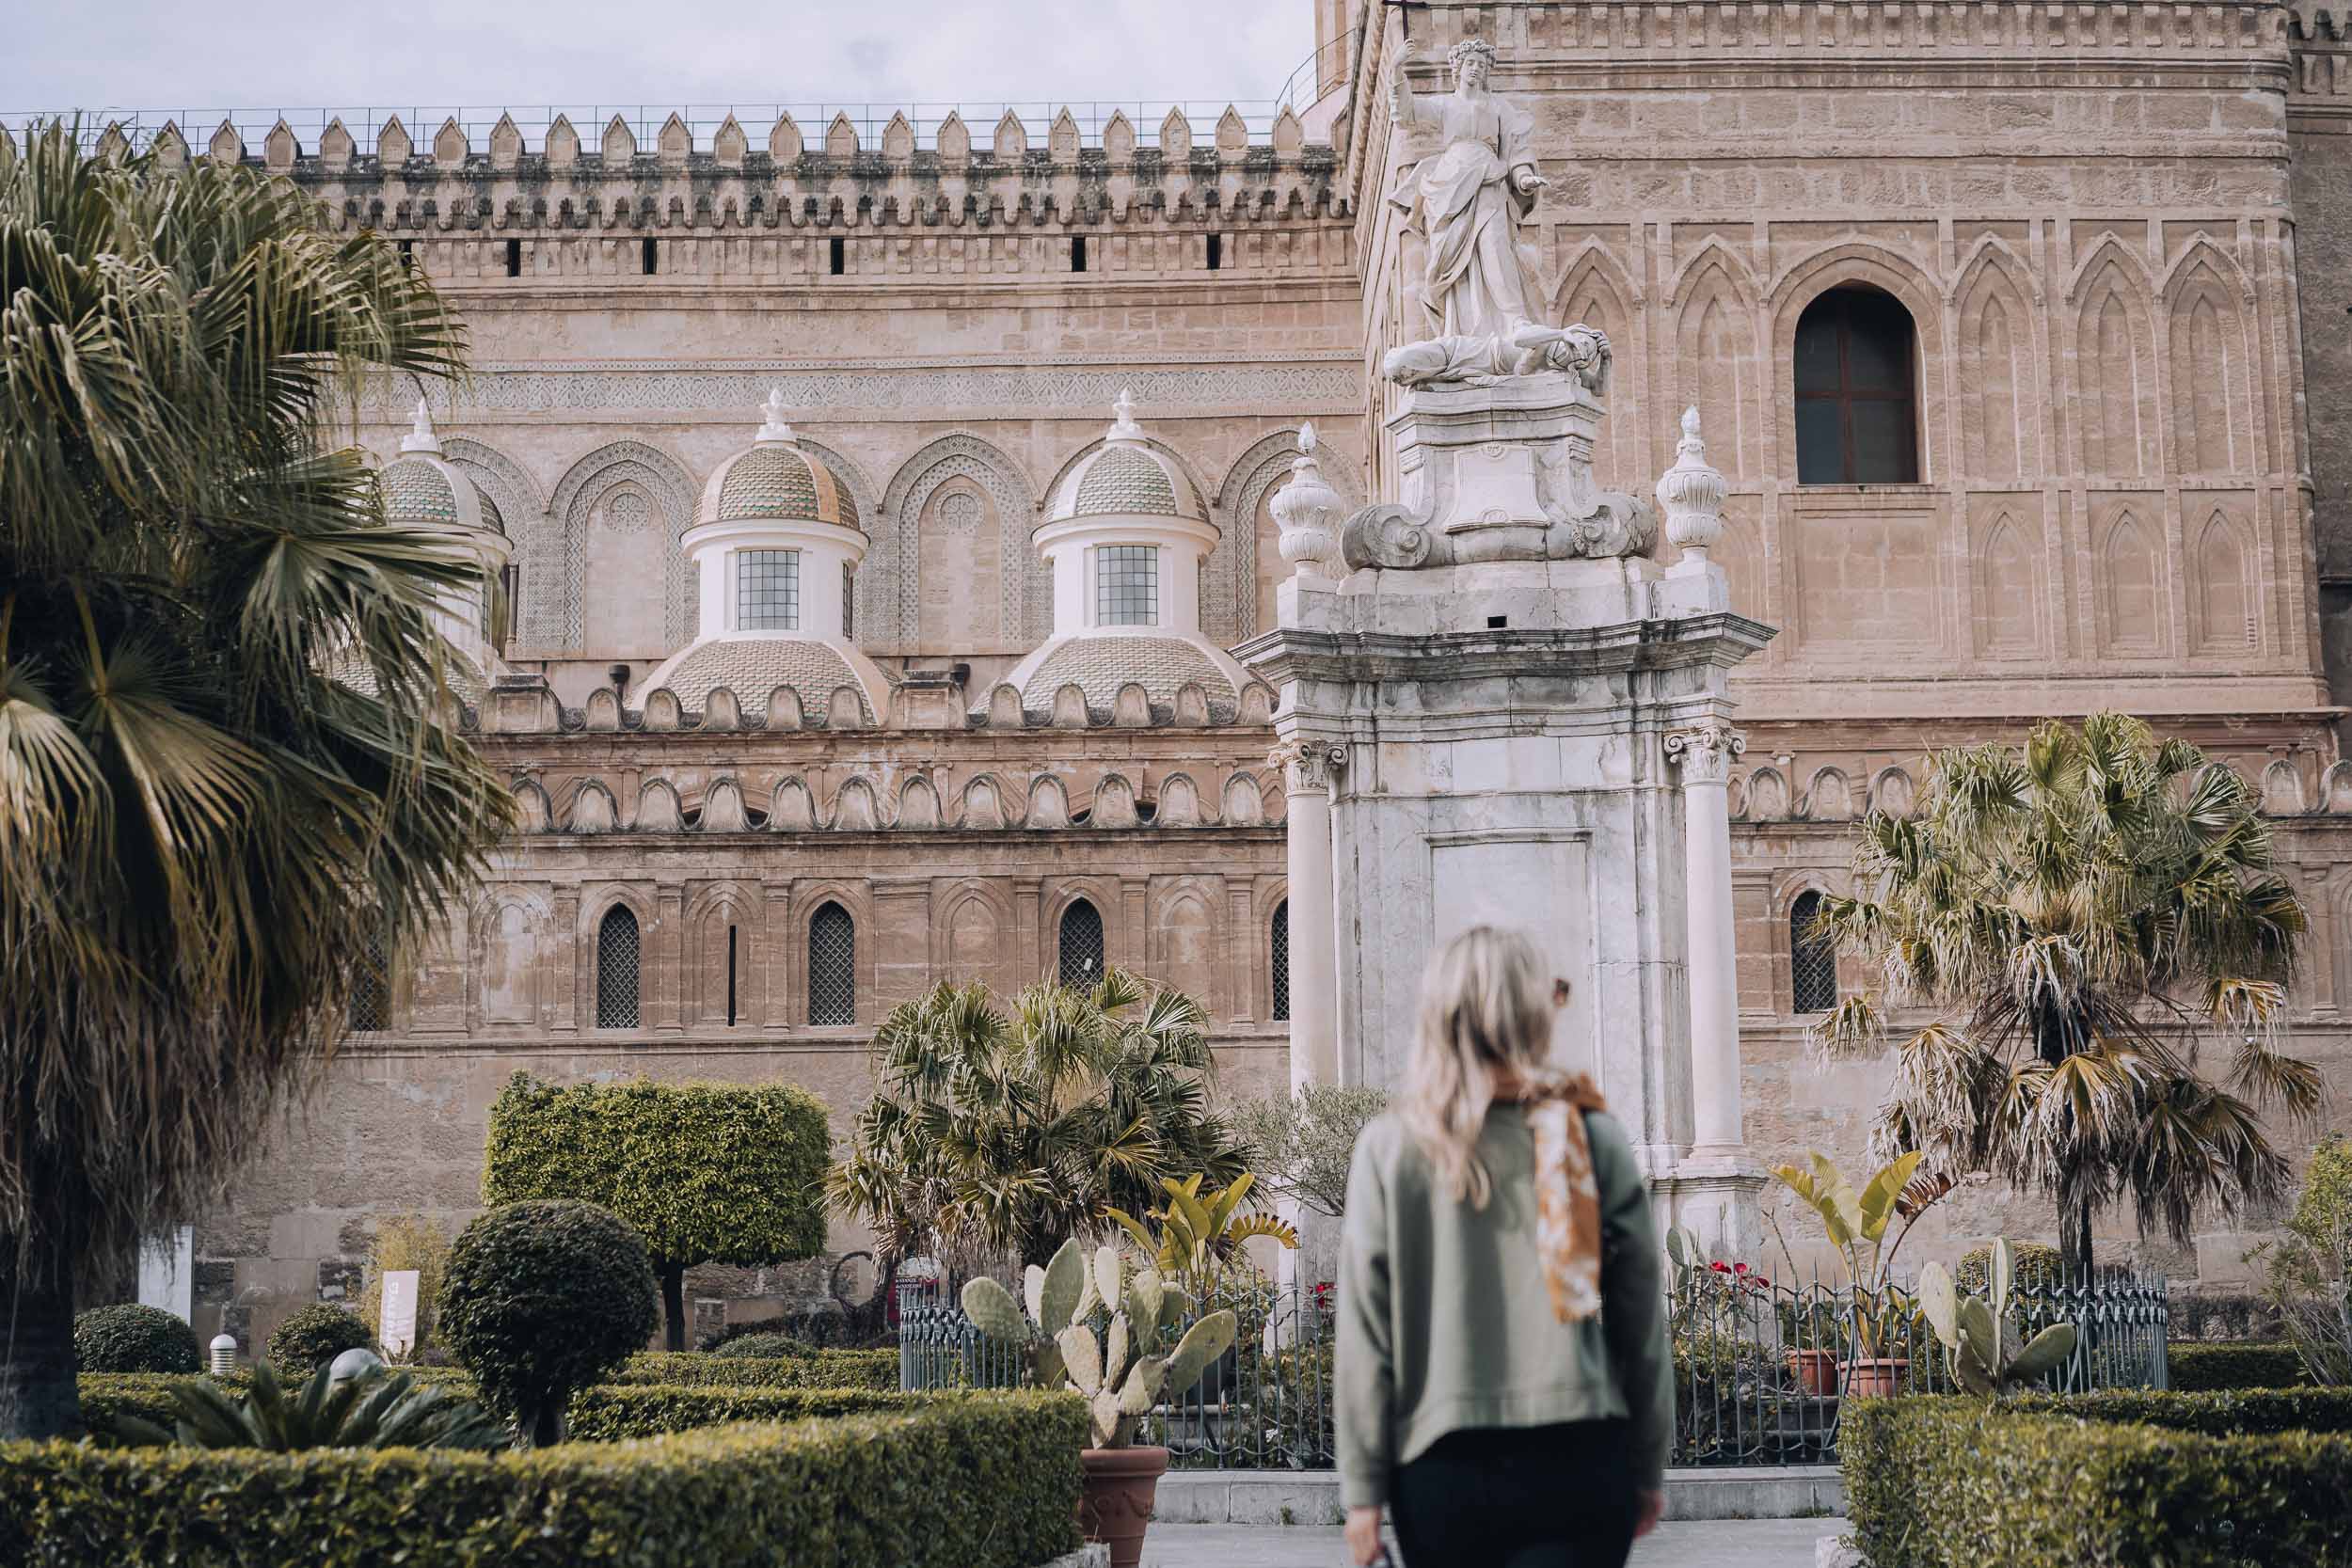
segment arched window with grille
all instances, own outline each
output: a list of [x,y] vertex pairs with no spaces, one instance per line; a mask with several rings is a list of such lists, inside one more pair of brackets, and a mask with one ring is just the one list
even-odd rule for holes
[[348,1030],[355,1033],[383,1031],[390,1026],[390,975],[389,944],[381,927],[369,936],[348,996],[346,1022]]
[[1286,897],[1277,905],[1271,921],[1269,934],[1269,961],[1272,1003],[1271,1019],[1276,1022],[1287,1022],[1291,1016],[1290,975],[1290,912]]
[[1105,942],[1104,924],[1099,911],[1089,899],[1074,899],[1061,914],[1058,935],[1057,978],[1064,986],[1090,990],[1102,977],[1105,961]]
[[1860,284],[1828,290],[1808,306],[1797,325],[1794,357],[1798,479],[1800,484],[1915,483],[1920,482],[1916,414],[1916,335],[1914,321],[1902,303],[1885,292]]
[[1835,945],[1827,936],[1815,931],[1821,908],[1822,896],[1819,892],[1809,891],[1800,895],[1791,906],[1789,921],[1793,1010],[1799,1014],[1827,1011],[1836,1004],[1837,983]]
[[856,1022],[856,942],[853,917],[839,903],[827,901],[814,912],[809,925],[808,978],[809,1022],[812,1026],[845,1026]]
[[634,1029],[641,1026],[641,933],[634,912],[624,905],[616,905],[605,913],[599,925],[596,948],[596,1019],[598,1029]]

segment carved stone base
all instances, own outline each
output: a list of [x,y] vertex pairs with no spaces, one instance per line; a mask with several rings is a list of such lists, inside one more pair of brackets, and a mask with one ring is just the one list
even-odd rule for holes
[[1693,1151],[1677,1162],[1672,1173],[1652,1185],[1664,1205],[1664,1222],[1692,1230],[1708,1254],[1737,1259],[1760,1258],[1763,1249],[1762,1194],[1771,1178],[1745,1149],[1726,1151]]

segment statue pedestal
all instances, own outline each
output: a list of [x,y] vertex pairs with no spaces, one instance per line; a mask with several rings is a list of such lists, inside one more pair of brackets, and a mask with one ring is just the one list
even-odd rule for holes
[[[1542,427],[1472,448],[1465,439],[1484,396],[1491,429],[1518,420],[1542,388],[1444,388],[1442,420],[1428,420],[1430,392],[1408,400],[1420,477],[1405,506],[1365,508],[1343,531],[1347,561],[1384,552],[1399,565],[1362,565],[1336,582],[1304,572],[1279,589],[1279,627],[1235,651],[1278,690],[1279,753],[1313,770],[1328,800],[1328,871],[1293,865],[1294,945],[1327,940],[1333,952],[1331,1073],[1340,1082],[1395,1086],[1411,1046],[1422,974],[1432,950],[1471,924],[1489,923],[1530,930],[1572,991],[1555,1024],[1554,1061],[1591,1073],[1635,1141],[1667,1222],[1688,1224],[1708,1243],[1755,1246],[1763,1173],[1740,1142],[1724,784],[1739,742],[1729,726],[1728,671],[1769,640],[1771,629],[1730,613],[1720,568],[1671,575],[1639,554],[1565,559],[1482,557],[1415,567],[1461,535],[1516,542],[1559,540],[1561,524],[1511,515],[1531,488],[1540,502],[1572,491],[1565,471],[1585,464],[1539,450],[1565,438]],[[1615,515],[1655,525],[1646,509],[1629,502]],[[1492,499],[1501,524],[1465,511]]]

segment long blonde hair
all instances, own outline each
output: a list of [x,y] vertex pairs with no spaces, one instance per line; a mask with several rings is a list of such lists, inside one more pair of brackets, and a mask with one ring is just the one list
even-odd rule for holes
[[1497,1073],[1533,1076],[1541,1072],[1549,1056],[1552,1017],[1551,991],[1534,943],[1518,931],[1479,925],[1463,932],[1434,956],[1423,976],[1417,1037],[1407,1069],[1401,1110],[1406,1127],[1420,1142],[1445,1187],[1455,1199],[1483,1210],[1491,1193],[1488,1174],[1477,1154],[1477,1144],[1495,1094]]

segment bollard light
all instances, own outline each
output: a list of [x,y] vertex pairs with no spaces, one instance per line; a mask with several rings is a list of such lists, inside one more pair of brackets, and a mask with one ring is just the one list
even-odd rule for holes
[[233,1336],[224,1332],[211,1339],[209,1350],[209,1372],[215,1377],[228,1375],[236,1371],[238,1359],[238,1342]]

